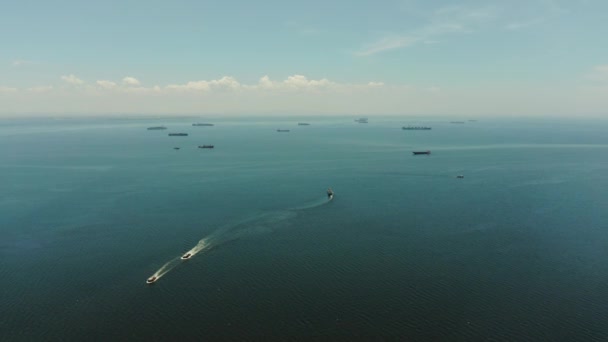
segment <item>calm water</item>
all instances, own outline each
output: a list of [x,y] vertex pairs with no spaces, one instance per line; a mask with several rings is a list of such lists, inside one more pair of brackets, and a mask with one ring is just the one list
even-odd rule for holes
[[[578,122],[489,119],[458,125],[447,123],[451,120],[371,119],[369,125],[353,123],[352,118],[306,118],[312,126],[296,126],[297,121],[217,119],[214,127],[191,127],[204,119],[102,120],[1,120],[0,125],[0,340],[91,340],[245,339],[252,336],[396,336],[404,338],[491,340],[608,340],[608,128],[607,121]],[[401,131],[401,125],[429,124],[433,131]],[[178,258],[201,242],[193,259],[182,263]],[[336,191],[334,200],[327,203],[324,191],[329,185]],[[164,274],[155,285],[146,285],[144,281],[153,274]],[[416,149],[432,150],[432,156],[411,156]],[[166,124],[168,131],[147,131],[145,127]],[[167,137],[168,132],[189,132],[189,137]],[[215,144],[213,151],[196,148],[201,144]],[[290,133],[276,133],[277,128],[290,128]]]

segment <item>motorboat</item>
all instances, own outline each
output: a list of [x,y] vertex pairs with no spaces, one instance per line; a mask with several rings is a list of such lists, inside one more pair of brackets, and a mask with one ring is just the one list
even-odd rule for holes
[[192,257],[192,253],[189,252],[187,253],[180,258],[183,260],[187,260],[191,258]]

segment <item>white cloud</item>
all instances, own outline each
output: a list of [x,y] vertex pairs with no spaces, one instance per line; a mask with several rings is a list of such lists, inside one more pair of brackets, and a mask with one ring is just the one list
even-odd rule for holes
[[491,20],[494,16],[495,9],[491,8],[469,8],[462,6],[447,6],[438,9],[428,16],[426,24],[416,29],[400,34],[390,33],[379,39],[375,42],[367,45],[355,53],[355,55],[362,56],[368,56],[387,51],[409,47],[419,43],[430,44],[437,42],[432,38],[452,34],[461,34],[470,33],[476,31],[480,25]]
[[42,93],[51,91],[55,88],[54,87],[50,85],[48,86],[36,86],[28,88],[26,89],[31,92]]
[[19,67],[27,65],[35,64],[35,62],[26,60],[15,60],[12,62],[12,66],[15,67]]
[[122,81],[124,85],[133,86],[137,86],[141,85],[140,81],[133,77],[124,77]]
[[586,75],[586,78],[591,81],[598,83],[603,83],[601,84],[607,83],[608,85],[608,64],[603,64],[605,65],[599,65],[594,67],[592,71]]
[[0,93],[12,93],[17,91],[19,89],[12,87],[0,86]]
[[231,89],[233,90],[238,89],[242,86],[234,77],[225,76],[219,79],[207,81],[206,80],[194,81],[187,82],[186,84],[170,84],[165,88],[172,90],[195,91],[209,91],[213,89]]
[[96,81],[96,83],[97,85],[105,89],[110,89],[116,87],[117,85],[116,83],[108,80],[100,80]]
[[72,74],[68,75],[61,76],[61,79],[67,83],[74,85],[79,85],[84,84],[84,81],[83,81]]

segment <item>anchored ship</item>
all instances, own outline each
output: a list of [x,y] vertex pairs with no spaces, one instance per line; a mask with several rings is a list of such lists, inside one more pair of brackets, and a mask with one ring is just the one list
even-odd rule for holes
[[208,123],[193,123],[192,126],[214,126],[214,124]]
[[429,150],[425,151],[413,151],[413,154],[416,155],[430,155],[431,153],[431,151],[427,151]]
[[426,126],[403,126],[402,129],[405,130],[430,130],[433,128]]
[[165,130],[168,128],[164,126],[155,126],[153,127],[148,127],[147,130]]
[[170,133],[167,135],[172,136],[188,136],[188,133]]

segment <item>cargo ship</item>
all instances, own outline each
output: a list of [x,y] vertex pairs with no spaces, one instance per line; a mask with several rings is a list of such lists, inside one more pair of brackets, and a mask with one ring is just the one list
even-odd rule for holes
[[188,136],[188,133],[170,133],[167,135],[172,136]]
[[214,126],[214,124],[208,123],[193,123],[192,126]]
[[198,148],[209,149],[213,149],[214,147],[214,145],[199,145]]
[[427,151],[429,150],[425,151],[413,151],[413,154],[416,155],[430,155],[431,153],[431,151]]
[[402,130],[429,130],[433,129],[431,127],[423,126],[404,126],[403,125]]
[[147,130],[165,130],[168,128],[164,126],[155,126],[153,127],[148,127]]

